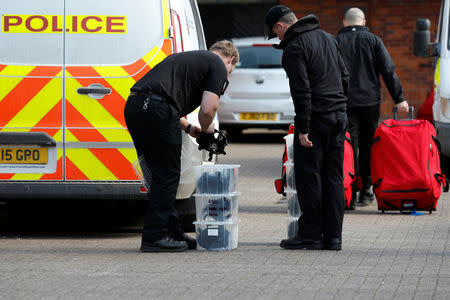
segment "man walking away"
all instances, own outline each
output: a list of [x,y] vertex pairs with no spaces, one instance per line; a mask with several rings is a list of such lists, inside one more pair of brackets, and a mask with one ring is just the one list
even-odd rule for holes
[[350,8],[345,14],[343,22],[344,26],[337,35],[341,55],[350,74],[349,93],[347,108],[347,113],[349,124],[349,132],[354,143],[355,155],[355,166],[357,170],[357,175],[361,176],[363,188],[360,192],[358,205],[363,206],[370,204],[374,199],[370,169],[370,152],[372,140],[378,125],[380,113],[380,85],[379,78],[381,74],[388,90],[397,107],[399,112],[408,112],[408,105],[404,98],[401,83],[396,73],[394,64],[381,39],[372,33],[365,27],[366,21],[363,11],[358,8]]

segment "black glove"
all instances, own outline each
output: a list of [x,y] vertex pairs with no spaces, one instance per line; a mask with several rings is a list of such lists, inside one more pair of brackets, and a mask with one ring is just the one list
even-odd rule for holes
[[[197,142],[199,145],[199,150],[204,150],[209,151],[209,161],[211,161],[214,154],[218,155],[219,154],[227,154],[224,150],[226,145],[227,145],[227,139],[225,135],[222,131],[215,130],[214,133],[209,133],[202,132],[200,133],[198,139],[197,137]],[[219,135],[215,136],[216,132]]]

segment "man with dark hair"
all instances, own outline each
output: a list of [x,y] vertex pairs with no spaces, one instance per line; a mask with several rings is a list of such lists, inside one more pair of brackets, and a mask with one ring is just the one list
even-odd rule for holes
[[[227,77],[232,71],[239,60],[239,54],[236,47],[229,41],[221,41],[213,45],[209,51],[192,51],[172,54],[159,63],[133,86],[125,107],[125,120],[137,151],[138,157],[144,156],[145,164],[140,165],[148,170],[146,181],[152,181],[148,194],[149,200],[142,235],[141,252],[166,252],[183,251],[188,248],[192,249],[196,247],[196,241],[188,236],[183,232],[175,205],[175,199],[180,177],[180,163],[182,139],[182,130],[191,136],[197,138],[202,131],[209,134],[214,133],[214,125],[213,121],[219,104],[219,98],[223,93],[228,83]],[[193,111],[200,105],[198,116],[201,128],[192,125],[183,117]]]
[[296,182],[302,214],[299,220],[299,229],[296,237],[282,240],[280,246],[287,249],[320,249],[341,250],[342,227],[344,210],[343,164],[344,140],[347,126],[346,103],[347,72],[338,51],[338,46],[334,37],[320,29],[319,21],[313,14],[298,20],[289,7],[278,5],[271,8],[266,15],[266,23],[270,38],[277,36],[281,41],[277,47],[283,49],[282,64],[289,78],[290,89],[295,108],[294,163]]
[[356,150],[355,157],[356,174],[361,176],[363,188],[360,192],[358,205],[363,206],[370,204],[375,199],[372,187],[372,181],[370,173],[370,153],[372,141],[377,128],[380,114],[380,104],[381,100],[379,79],[380,73],[397,107],[399,112],[407,112],[408,108],[399,79],[395,72],[395,66],[381,39],[372,33],[365,27],[366,21],[363,11],[358,8],[350,8],[345,14],[343,22],[344,26],[339,32],[337,38],[341,55],[350,74],[348,106],[347,112],[349,124],[349,131]]

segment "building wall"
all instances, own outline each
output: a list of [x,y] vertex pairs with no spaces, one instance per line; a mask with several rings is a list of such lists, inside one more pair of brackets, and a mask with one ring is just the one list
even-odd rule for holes
[[[432,89],[433,81],[433,58],[418,58],[413,55],[413,35],[417,18],[429,18],[431,22],[431,36],[433,41],[436,36],[441,0],[371,0],[357,1],[320,0],[316,1],[304,0],[279,0],[280,4],[288,5],[299,18],[311,13],[316,15],[321,23],[321,28],[335,36],[341,27],[344,12],[350,7],[357,6],[363,9],[366,13],[367,25],[373,33],[381,37],[392,57],[396,66],[397,73],[402,83],[404,94],[409,103],[418,111]],[[387,118],[391,116],[393,103],[389,94],[382,83],[382,118]]]

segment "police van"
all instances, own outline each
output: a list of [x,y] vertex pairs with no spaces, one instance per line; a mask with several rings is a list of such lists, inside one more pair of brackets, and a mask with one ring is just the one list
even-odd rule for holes
[[[136,159],[136,153],[125,123],[123,112],[130,87],[160,61],[172,53],[191,50],[206,49],[205,40],[196,0],[136,0],[132,1],[114,0],[15,0],[2,2],[0,9],[1,22],[0,43],[0,199],[26,198],[31,199],[48,198],[61,199],[146,199],[145,191],[132,168],[132,164]],[[194,191],[193,165],[202,164],[202,156],[194,139],[183,133],[182,175],[176,199],[189,199]],[[198,123],[195,112],[187,116],[191,123]]]
[[441,145],[441,164],[446,174],[450,173],[450,35],[450,1],[446,0],[442,0],[437,34],[435,43],[430,43],[430,21],[427,19],[417,19],[417,29],[414,35],[414,55],[421,57],[435,57],[434,80],[434,91],[433,114],[434,126],[435,124],[438,139]]

